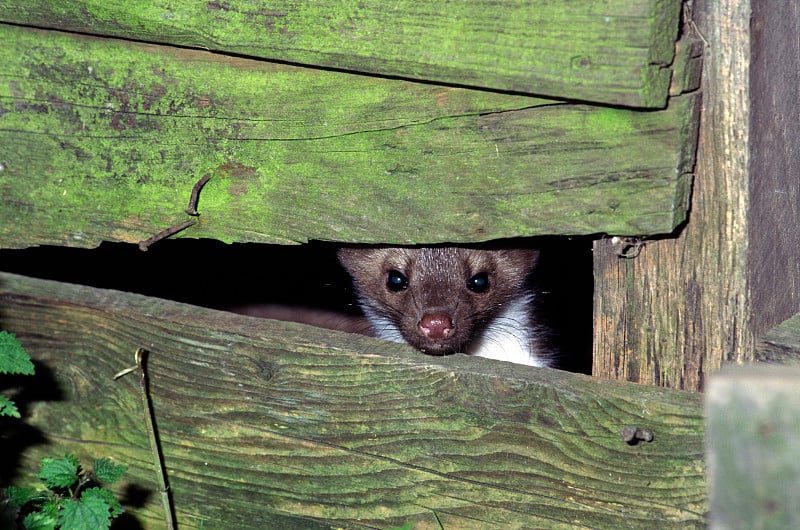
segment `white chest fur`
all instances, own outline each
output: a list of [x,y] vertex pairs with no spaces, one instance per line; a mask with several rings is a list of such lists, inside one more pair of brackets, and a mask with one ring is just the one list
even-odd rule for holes
[[543,367],[549,365],[547,358],[541,355],[537,350],[535,330],[531,329],[532,323],[531,315],[532,295],[526,295],[518,298],[507,304],[501,311],[469,345],[465,353],[482,357],[515,363]]

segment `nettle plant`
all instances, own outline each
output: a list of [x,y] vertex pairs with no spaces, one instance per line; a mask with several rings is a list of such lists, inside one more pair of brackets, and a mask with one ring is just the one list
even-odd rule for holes
[[[45,488],[7,486],[2,493],[0,523],[17,524],[29,530],[48,530],[52,529],[71,530],[89,530],[109,528],[112,520],[124,511],[112,492],[104,487],[112,484],[120,479],[126,468],[106,458],[100,458],[94,462],[91,470],[86,470],[75,455],[66,455],[61,458],[46,457],[42,459],[38,476]],[[29,356],[15,336],[5,331],[0,331],[0,374],[34,375],[34,366]],[[0,393],[0,416],[21,417],[19,410],[11,399]]]
[[[21,375],[34,375],[35,369],[30,357],[15,336],[5,331],[0,331],[0,374]],[[20,418],[20,414],[16,406],[12,400],[4,395],[0,394],[0,416],[10,416],[16,418]]]

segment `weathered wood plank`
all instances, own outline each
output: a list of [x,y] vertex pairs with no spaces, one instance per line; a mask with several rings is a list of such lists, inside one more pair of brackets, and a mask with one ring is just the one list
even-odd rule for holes
[[800,189],[797,178],[800,173],[800,149],[796,148],[800,132],[800,120],[796,119],[797,103],[800,99],[800,41],[796,38],[800,31],[800,4],[793,2],[775,4],[753,0],[750,27],[752,34],[749,77],[751,150],[748,207],[748,247],[751,257],[748,261],[748,288],[752,295],[753,335],[758,338],[775,326],[800,311],[800,266]]
[[800,367],[748,366],[725,370],[710,377],[706,404],[708,420],[708,455],[711,508],[710,526],[714,529],[800,528],[800,506],[797,502],[797,487],[800,482],[800,438],[797,434],[800,423]]
[[569,2],[519,2],[499,4],[485,0],[472,0],[445,3],[404,1],[380,2],[336,1],[300,2],[296,0],[271,1],[269,6],[246,0],[201,3],[189,0],[105,3],[57,0],[13,0],[4,2],[0,19],[6,22],[214,50],[269,59],[410,78],[619,105],[662,108],[666,103],[681,3],[677,0],[585,0]]
[[[750,254],[748,199],[751,187],[749,180],[749,104],[748,79],[751,13],[749,1],[693,1],[698,26],[709,44],[705,58],[702,83],[703,103],[690,221],[674,237],[649,239],[635,259],[619,258],[619,248],[609,239],[598,240],[594,245],[595,271],[595,319],[593,375],[687,389],[702,389],[707,375],[726,361],[745,361],[753,359],[754,327],[759,315],[751,312],[749,261],[769,258],[766,250],[760,255]],[[786,275],[798,275],[797,267],[792,270],[782,271]]]
[[200,52],[0,26],[5,45],[0,51],[4,68],[0,75],[0,152],[3,201],[0,207],[0,247],[21,247],[42,244],[93,246],[104,240],[136,242],[187,218],[184,212],[193,184],[206,173],[213,176],[201,194],[199,223],[184,233],[190,237],[212,237],[223,241],[300,242],[310,239],[395,243],[470,241],[545,234],[627,233],[648,234],[669,232],[685,218],[693,162],[696,97],[674,98],[666,112],[640,112],[557,103],[553,101],[320,71],[226,57]]
[[[151,391],[181,527],[232,528],[394,527],[413,522],[416,528],[438,528],[434,512],[445,528],[525,527],[576,528],[651,528],[655,519],[661,527],[703,527],[706,508],[701,403],[697,395],[467,357],[430,358],[400,345],[298,325],[243,317],[135,295],[1,274],[0,291],[4,327],[16,333],[38,364],[37,388],[57,389],[58,399],[25,403],[24,417],[47,436],[49,445],[26,447],[23,461],[29,468],[43,454],[71,450],[82,456],[108,455],[131,466],[126,480],[150,494],[144,508],[128,508],[150,528],[158,527],[158,504],[139,402],[137,377],[111,381],[113,373],[131,364],[135,347],[150,349]],[[620,428],[628,424],[652,430],[654,442],[631,446],[620,440]]]

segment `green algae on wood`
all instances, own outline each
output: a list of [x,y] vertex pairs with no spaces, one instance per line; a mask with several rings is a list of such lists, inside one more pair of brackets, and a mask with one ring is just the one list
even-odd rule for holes
[[[707,498],[703,459],[704,425],[700,395],[464,356],[432,357],[398,344],[290,323],[251,318],[128,293],[0,274],[0,304],[3,308],[3,325],[13,330],[41,369],[39,385],[59,390],[59,400],[27,403],[26,418],[50,443],[25,448],[22,471],[44,454],[71,451],[82,457],[101,453],[129,465],[125,478],[139,491],[149,492],[144,506],[126,508],[149,528],[158,528],[159,506],[154,472],[140,406],[138,377],[111,380],[114,373],[131,365],[136,348],[149,349],[150,391],[180,527],[231,528],[392,528],[411,522],[422,528],[435,528],[435,511],[445,528],[653,528],[704,528]],[[619,434],[626,425],[648,429],[656,436],[652,442],[628,446]]]
[[233,54],[444,83],[521,92],[552,97],[635,107],[661,108],[666,104],[681,6],[680,0],[608,0],[497,2],[473,0],[454,2],[420,2],[416,1],[364,2],[358,0],[302,2],[295,0],[274,1],[267,6],[244,0],[202,2],[153,0],[106,3],[69,0],[5,0],[0,20],[20,24],[227,52]]
[[670,232],[685,218],[692,167],[696,96],[675,97],[666,111],[640,112],[566,104],[534,98],[330,72],[220,56],[204,52],[48,32],[0,25],[5,47],[0,52],[5,71],[0,72],[0,186],[4,199],[0,209],[0,247],[22,247],[43,244],[94,246],[103,240],[137,242],[186,219],[185,210],[194,182],[209,173],[213,177],[201,193],[199,222],[180,236],[216,238],[223,241],[302,242],[311,239],[395,243],[475,241],[517,236],[601,233],[645,235]]

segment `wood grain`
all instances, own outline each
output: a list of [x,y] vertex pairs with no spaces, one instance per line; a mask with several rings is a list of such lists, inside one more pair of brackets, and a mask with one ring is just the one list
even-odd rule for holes
[[749,97],[748,88],[750,7],[748,2],[727,1],[723,2],[694,2],[698,27],[709,44],[706,52],[702,85],[703,102],[691,213],[686,223],[672,237],[649,239],[635,259],[621,259],[611,238],[595,242],[595,333],[593,374],[605,377],[694,390],[703,389],[707,375],[727,361],[752,361],[754,344],[753,323],[759,317],[753,314],[748,284],[749,168]]
[[[233,315],[127,293],[101,290],[4,274],[0,278],[3,327],[15,333],[36,361],[37,375],[29,384],[48,395],[34,392],[16,398],[28,423],[40,430],[47,444],[25,446],[20,454],[9,450],[8,459],[31,471],[41,455],[73,450],[83,457],[107,456],[128,464],[127,485],[146,493],[144,505],[126,508],[149,528],[159,527],[158,504],[135,376],[112,382],[111,375],[132,364],[136,347],[148,348],[152,395],[172,491],[181,527],[386,528],[411,523],[417,528],[437,528],[436,516],[446,528],[630,528],[703,527],[706,509],[701,402],[698,395],[630,384],[598,381],[589,377],[462,356],[431,358],[396,344],[299,325]],[[628,446],[619,436],[623,425],[644,427],[656,434],[654,442]]]
[[111,5],[96,2],[55,0],[14,0],[4,2],[0,21],[218,51],[287,62],[460,85],[522,92],[551,97],[639,107],[662,108],[666,103],[681,5],[680,0],[584,0],[568,2],[497,2],[474,0],[444,3],[395,0],[389,2],[331,1],[303,2],[295,0],[272,1],[268,6],[245,0],[231,0],[206,2],[153,0]]
[[4,69],[0,74],[0,158],[1,162],[0,247],[20,247],[48,244],[94,247],[102,241],[138,242],[183,221],[193,186],[202,176],[212,175],[199,197],[199,221],[179,236],[246,242],[297,243],[311,239],[387,243],[467,242],[520,236],[599,233],[648,234],[669,232],[685,219],[693,159],[697,98],[691,94],[672,99],[664,112],[642,112],[559,103],[549,100],[321,71],[220,56],[204,52],[85,37],[0,25],[5,45],[0,51]]
[[800,6],[793,2],[773,6],[763,2],[752,2],[752,46],[750,76],[751,106],[751,139],[749,217],[748,232],[750,258],[748,267],[753,313],[753,333],[758,338],[772,328],[800,311],[800,232],[800,188],[797,184],[800,171],[800,152],[797,148],[797,139],[800,135],[800,120],[796,119],[796,103],[800,98],[800,43],[795,37],[800,30]]

